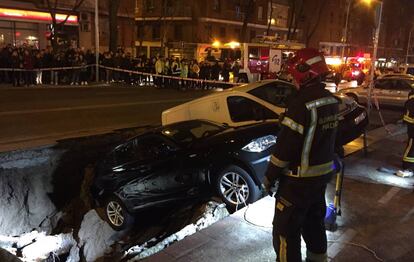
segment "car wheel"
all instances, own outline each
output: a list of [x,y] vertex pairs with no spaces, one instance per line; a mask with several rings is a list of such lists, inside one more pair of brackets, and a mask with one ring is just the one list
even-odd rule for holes
[[256,185],[250,175],[243,169],[235,165],[231,165],[220,172],[217,178],[216,187],[218,193],[220,198],[224,201],[230,210],[236,210],[249,204],[254,202],[260,198],[261,194],[260,188]]
[[351,93],[346,93],[346,96],[350,97],[355,100],[355,102],[359,103],[358,102],[358,98],[355,94]]
[[114,196],[108,199],[105,204],[105,213],[106,219],[108,223],[113,229],[118,231],[129,228],[132,224],[133,222],[133,217],[127,210],[119,198],[118,198]]

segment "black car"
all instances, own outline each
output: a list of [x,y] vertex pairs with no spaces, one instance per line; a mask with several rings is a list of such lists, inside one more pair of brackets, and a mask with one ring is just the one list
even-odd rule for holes
[[276,142],[276,136],[279,129],[277,121],[267,121],[253,125],[234,128],[208,121],[198,120],[192,120],[160,127],[133,138],[115,148],[102,160],[98,163],[92,189],[92,193],[98,204],[104,207],[108,223],[116,230],[121,230],[133,221],[133,214],[151,207],[167,205],[181,200],[200,197],[205,191],[216,192],[230,208],[235,209],[255,201],[261,197],[261,190],[260,185],[266,170],[271,152]]

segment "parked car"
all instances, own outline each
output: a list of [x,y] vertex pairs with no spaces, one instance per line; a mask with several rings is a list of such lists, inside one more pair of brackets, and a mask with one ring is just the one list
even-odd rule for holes
[[[373,91],[372,89],[372,98],[377,99],[380,105],[403,107],[408,98],[408,95],[414,86],[414,77],[409,78],[405,76],[403,77],[386,77],[375,80]],[[339,93],[346,95],[353,98],[359,103],[366,104],[368,99],[369,86],[365,85],[357,88],[347,89],[342,89]]]
[[[290,97],[295,94],[296,90],[292,83],[279,80],[265,80],[232,88],[222,92],[206,96],[180,105],[167,110],[162,113],[162,124],[165,125],[181,121],[196,119],[205,119],[234,126],[241,126],[248,125],[271,119],[278,119],[281,114],[284,113],[289,102]],[[337,146],[342,146],[352,141],[361,135],[368,122],[366,110],[352,99],[343,94],[335,96],[340,102],[339,127],[339,134],[337,137]]]
[[379,76],[378,79],[389,78],[403,78],[412,79],[414,76],[409,74],[397,73],[387,73],[389,74],[384,74]]
[[117,230],[123,229],[132,223],[135,214],[148,208],[168,205],[187,199],[201,197],[206,192],[216,192],[221,199],[232,209],[236,209],[248,203],[252,203],[261,197],[261,185],[276,138],[279,128],[275,121],[266,121],[258,124],[239,127],[233,127],[202,120],[192,120],[164,126],[154,129],[135,137],[116,147],[110,152],[97,164],[95,176],[91,190],[92,194],[98,205],[104,207],[106,218],[110,226]]

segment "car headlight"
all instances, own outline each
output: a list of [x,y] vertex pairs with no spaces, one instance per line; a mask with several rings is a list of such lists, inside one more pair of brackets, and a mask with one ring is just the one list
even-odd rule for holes
[[248,152],[262,152],[266,150],[273,145],[276,144],[276,136],[270,135],[266,135],[268,136],[261,137],[253,140],[248,144],[241,149]]

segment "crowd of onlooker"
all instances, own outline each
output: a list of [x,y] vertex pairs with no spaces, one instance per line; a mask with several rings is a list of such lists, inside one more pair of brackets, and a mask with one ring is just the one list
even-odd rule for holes
[[[195,60],[191,60],[175,58],[154,57],[149,59],[145,56],[134,57],[123,49],[119,47],[116,52],[106,52],[99,55],[99,63],[103,66],[100,72],[100,80],[107,83],[120,82],[132,85],[154,85],[161,88],[167,87],[182,88],[209,88],[216,87],[216,84],[197,81],[184,80],[181,78],[192,78],[200,80],[212,80],[224,82],[230,82],[230,71],[233,76],[233,82],[237,82],[240,66],[237,62],[231,63],[226,61],[222,63],[214,62],[203,62],[199,63]],[[70,85],[87,85],[96,79],[94,66],[96,59],[94,51],[80,48],[71,48],[63,50],[55,50],[51,47],[40,50],[27,45],[17,47],[10,45],[0,47],[0,84],[11,84],[15,86],[28,86],[48,84],[53,85],[65,84]],[[149,73],[154,75],[150,76],[141,73]],[[171,78],[167,76],[177,77],[181,79]],[[120,70],[127,70],[130,72],[124,72]],[[40,69],[56,68],[49,70]],[[75,67],[65,69],[63,67]]]

